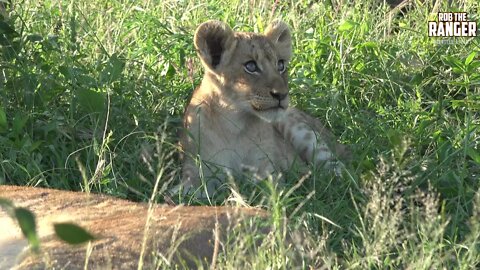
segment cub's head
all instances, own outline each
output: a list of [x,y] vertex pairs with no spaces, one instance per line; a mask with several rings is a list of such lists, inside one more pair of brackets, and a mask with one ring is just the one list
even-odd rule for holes
[[218,21],[208,21],[200,25],[196,31],[194,41],[199,56],[205,69],[206,76],[219,86],[215,87],[221,91],[221,95],[234,103],[235,108],[247,112],[252,112],[269,121],[274,119],[287,108],[289,103],[288,88],[287,67],[292,54],[291,35],[289,28],[283,21],[276,20],[269,25],[263,34],[235,32],[225,23]]

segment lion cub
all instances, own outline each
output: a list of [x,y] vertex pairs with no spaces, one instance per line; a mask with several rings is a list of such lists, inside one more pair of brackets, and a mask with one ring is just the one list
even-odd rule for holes
[[333,137],[318,120],[297,109],[289,107],[288,82],[288,65],[292,55],[292,44],[290,30],[284,22],[277,20],[271,23],[263,34],[235,32],[225,23],[218,21],[207,21],[197,28],[194,39],[194,43],[205,70],[201,85],[195,90],[184,115],[184,125],[185,131],[180,140],[181,147],[185,155],[182,171],[182,183],[174,189],[174,193],[183,188],[183,193],[200,192],[201,196],[212,195],[218,185],[225,181],[225,172],[237,173],[249,172],[261,179],[273,173],[288,170],[295,161],[330,167],[336,163],[335,158],[343,152],[343,146],[336,143]]

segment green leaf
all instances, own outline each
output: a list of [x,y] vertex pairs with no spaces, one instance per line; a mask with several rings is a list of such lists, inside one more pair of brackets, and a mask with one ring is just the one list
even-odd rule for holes
[[465,101],[463,100],[451,100],[452,108],[455,109],[459,108],[460,107],[465,107]]
[[39,148],[42,144],[44,142],[40,140],[41,141],[36,141],[32,143],[31,144],[28,150],[30,151],[28,152],[32,152]]
[[338,30],[341,32],[347,31],[353,28],[355,24],[354,22],[347,20],[346,20],[342,22],[339,27]]
[[109,59],[102,71],[101,70],[100,77],[100,82],[104,84],[110,83],[115,81],[119,79],[120,78],[122,73],[125,66],[125,62],[123,60],[119,59],[117,55],[113,54]]
[[392,146],[395,147],[399,146],[402,142],[403,138],[403,135],[398,131],[393,129],[389,130],[388,129],[387,134],[388,138]]
[[379,45],[375,42],[371,41],[368,41],[363,43],[362,42],[361,46],[367,48],[377,48],[378,46]]
[[0,198],[0,207],[4,209],[7,213],[9,215],[13,218],[14,218],[14,216],[13,211],[14,207],[13,203],[9,200],[8,199]]
[[31,34],[27,36],[26,40],[34,43],[41,42],[43,39],[44,38],[40,35],[36,34]]
[[6,131],[7,127],[7,121],[6,114],[3,108],[0,105],[0,132]]
[[461,73],[465,71],[465,67],[463,63],[455,57],[451,56],[446,56],[444,57],[443,58],[444,62],[449,66],[453,68],[451,69],[456,73]]
[[22,133],[22,131],[26,124],[28,119],[28,116],[17,113],[14,118],[12,123],[12,127],[14,134],[18,134],[17,135]]
[[472,158],[472,159],[475,163],[480,164],[480,153],[473,148],[469,147],[468,147],[466,152],[469,157]]
[[13,207],[13,203],[9,200],[8,199],[0,198],[0,206],[5,207],[3,206],[9,207]]
[[467,65],[468,66],[473,60],[476,55],[476,54],[475,50],[474,52],[470,53],[465,60],[465,65]]
[[174,66],[170,64],[170,62],[166,61],[168,62],[164,62],[163,68],[161,72],[160,73],[161,76],[164,76],[168,78],[172,77],[175,73],[175,71]]
[[14,36],[19,36],[19,35],[9,24],[4,21],[0,21],[0,34],[2,34]]
[[71,223],[58,223],[54,224],[54,229],[57,236],[62,240],[72,245],[81,244],[95,239],[90,233],[81,227],[75,224]]
[[38,237],[36,231],[36,225],[35,218],[34,214],[30,211],[28,209],[19,207],[20,208],[15,208],[14,213],[23,234],[27,239],[29,243],[34,251],[38,251],[39,249],[39,242]]
[[87,111],[91,113],[94,112],[99,112],[103,111],[105,104],[105,98],[103,93],[100,93],[92,90],[86,89],[80,89],[77,93],[78,101],[79,99],[79,104]]

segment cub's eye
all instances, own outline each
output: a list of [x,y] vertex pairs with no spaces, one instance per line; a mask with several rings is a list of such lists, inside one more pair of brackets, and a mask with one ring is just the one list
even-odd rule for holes
[[251,60],[253,61],[249,61],[244,64],[244,67],[245,71],[252,74],[253,73],[258,72],[260,71],[255,61]]
[[277,68],[280,73],[282,73],[286,70],[286,66],[284,62],[284,60],[280,59],[282,60],[279,60],[277,64]]

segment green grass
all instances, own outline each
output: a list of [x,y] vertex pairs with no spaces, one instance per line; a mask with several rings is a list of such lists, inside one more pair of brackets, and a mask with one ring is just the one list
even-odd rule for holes
[[[303,241],[304,250],[283,246],[280,234],[263,246],[255,257],[227,255],[218,259],[218,267],[290,268],[300,262],[287,259],[290,252],[299,253],[304,266],[325,264],[328,268],[379,269],[470,269],[480,266],[480,190],[480,47],[478,38],[449,39],[449,45],[427,36],[427,23],[436,11],[467,11],[471,19],[479,21],[477,0],[453,1],[452,7],[441,1],[435,7],[414,0],[416,7],[403,16],[393,16],[390,23],[389,8],[375,1],[346,5],[333,1],[317,4],[313,1],[228,1],[211,0],[201,3],[194,1],[42,1],[25,0],[16,3],[8,24],[0,24],[1,58],[0,67],[0,184],[31,185],[73,190],[94,191],[134,200],[148,201],[159,174],[162,186],[167,179],[178,181],[180,163],[173,153],[184,107],[194,88],[201,81],[202,71],[191,41],[196,26],[207,19],[223,19],[238,31],[262,31],[273,18],[282,18],[291,26],[294,40],[294,58],[289,68],[292,103],[320,119],[345,143],[351,145],[353,160],[342,178],[315,172],[292,190],[301,176],[292,173],[284,190],[274,189],[267,181],[257,186],[239,186],[247,204],[262,205],[274,212],[272,222],[282,234],[282,217],[289,217],[289,228],[299,228],[310,235]],[[205,203],[179,198],[181,202]],[[225,204],[222,196],[214,203]]]

